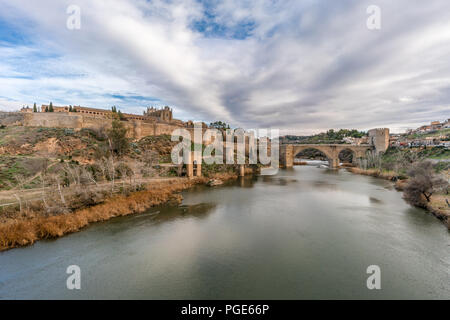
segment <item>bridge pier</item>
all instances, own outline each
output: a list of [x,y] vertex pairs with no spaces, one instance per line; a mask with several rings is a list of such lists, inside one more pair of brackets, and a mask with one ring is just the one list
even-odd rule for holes
[[328,160],[329,163],[329,167],[335,169],[333,168],[338,168],[340,164],[339,158],[332,158]]
[[244,165],[240,165],[239,168],[239,175],[240,177],[244,177],[245,175],[245,167]]
[[197,163],[196,166],[195,176],[197,177],[201,177],[202,175],[202,164]]
[[192,153],[189,153],[186,165],[187,177],[190,178],[197,177],[201,177],[202,175],[202,165],[200,161],[200,163],[195,160],[194,161],[194,157]]
[[284,168],[288,168],[293,167],[294,163],[294,156],[295,158],[294,151],[294,146],[292,145],[281,145],[280,148],[280,166]]
[[193,163],[186,163],[186,167],[187,177],[189,178],[193,178],[194,176],[194,168]]

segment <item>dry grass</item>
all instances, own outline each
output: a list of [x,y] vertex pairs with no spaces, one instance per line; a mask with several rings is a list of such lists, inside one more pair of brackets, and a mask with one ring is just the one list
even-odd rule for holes
[[448,228],[450,229],[450,208],[446,202],[446,199],[450,199],[448,195],[438,194],[436,194],[431,197],[431,202],[427,205],[427,209],[431,212],[437,217],[445,222]]
[[397,180],[395,183],[395,188],[400,191],[403,191],[405,188],[408,182],[408,180]]
[[348,168],[349,171],[356,174],[359,174],[371,176],[381,178],[388,180],[394,180],[392,179],[398,175],[393,171],[384,171],[377,169],[366,169],[366,170],[356,167],[352,167],[354,168]]
[[356,168],[356,164],[350,163],[342,163],[340,166],[340,167],[345,168]]
[[[43,216],[33,212],[29,212],[21,217],[4,223],[0,225],[0,251],[22,246],[30,245],[41,239],[48,239],[60,237],[64,235],[78,231],[91,223],[104,221],[114,217],[129,215],[130,214],[143,212],[154,206],[173,201],[180,203],[182,198],[178,193],[196,184],[205,183],[210,179],[204,178],[198,178],[194,179],[173,182],[169,181],[157,183],[147,186],[146,190],[135,192],[127,196],[123,195],[118,195],[108,199],[103,203],[87,208],[81,209],[71,213],[64,214],[53,216]],[[218,174],[217,179],[227,180],[236,178],[236,175],[230,174]]]

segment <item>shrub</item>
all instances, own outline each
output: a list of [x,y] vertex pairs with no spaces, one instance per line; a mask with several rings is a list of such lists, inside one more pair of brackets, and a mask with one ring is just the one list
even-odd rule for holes
[[408,175],[411,177],[404,190],[404,197],[407,202],[413,205],[425,208],[430,201],[433,194],[443,190],[447,190],[448,186],[448,182],[446,180],[435,174],[432,162],[424,161],[416,164],[408,171]]

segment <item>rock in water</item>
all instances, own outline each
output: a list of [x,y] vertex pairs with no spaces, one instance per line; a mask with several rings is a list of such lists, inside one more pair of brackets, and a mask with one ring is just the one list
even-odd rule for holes
[[211,187],[214,186],[222,185],[223,183],[223,181],[218,179],[212,179],[208,181],[207,185]]

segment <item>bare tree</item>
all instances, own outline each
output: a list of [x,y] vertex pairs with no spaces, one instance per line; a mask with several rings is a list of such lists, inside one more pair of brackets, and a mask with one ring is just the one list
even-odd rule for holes
[[52,180],[55,185],[57,190],[62,204],[66,207],[67,205],[67,203],[64,196],[61,185],[62,183],[62,181],[60,176],[58,173],[54,173],[50,175],[50,179]]
[[370,168],[381,169],[381,157],[380,155],[373,152],[371,152],[367,154],[367,161],[364,162],[364,166],[367,168]]
[[42,202],[44,203],[44,207],[47,209],[49,208],[48,204],[46,200],[46,194],[45,190],[46,184],[46,176],[42,171],[40,176],[42,184]]
[[140,171],[140,167],[138,162],[135,161],[131,163],[130,168],[130,175],[129,173],[130,182],[132,190],[137,190],[140,185],[142,184],[138,184],[137,181],[138,176]]
[[82,171],[82,175],[83,179],[84,179],[95,184],[97,187],[98,185],[98,184],[94,176],[90,171],[85,168],[83,168]]
[[19,174],[16,174],[13,176],[16,183],[14,184],[9,181],[7,181],[8,184],[14,192],[13,194],[19,203],[19,208],[21,214],[23,211],[23,200],[22,195],[23,191],[25,188],[26,181],[27,181],[23,175]]
[[434,171],[433,164],[429,161],[424,161],[416,163],[408,172],[408,175],[411,177],[404,191],[405,200],[416,206],[425,207],[431,200],[432,195],[440,191],[446,190],[448,187],[448,181],[437,175]]
[[100,167],[103,174],[106,180],[110,180],[111,182],[111,195],[114,191],[115,183],[115,173],[116,167],[114,159],[114,156],[110,156],[109,158],[103,158],[100,164]]
[[102,157],[101,161],[98,164],[100,170],[102,175],[103,180],[107,181],[108,179],[108,162],[107,158],[103,157]]

